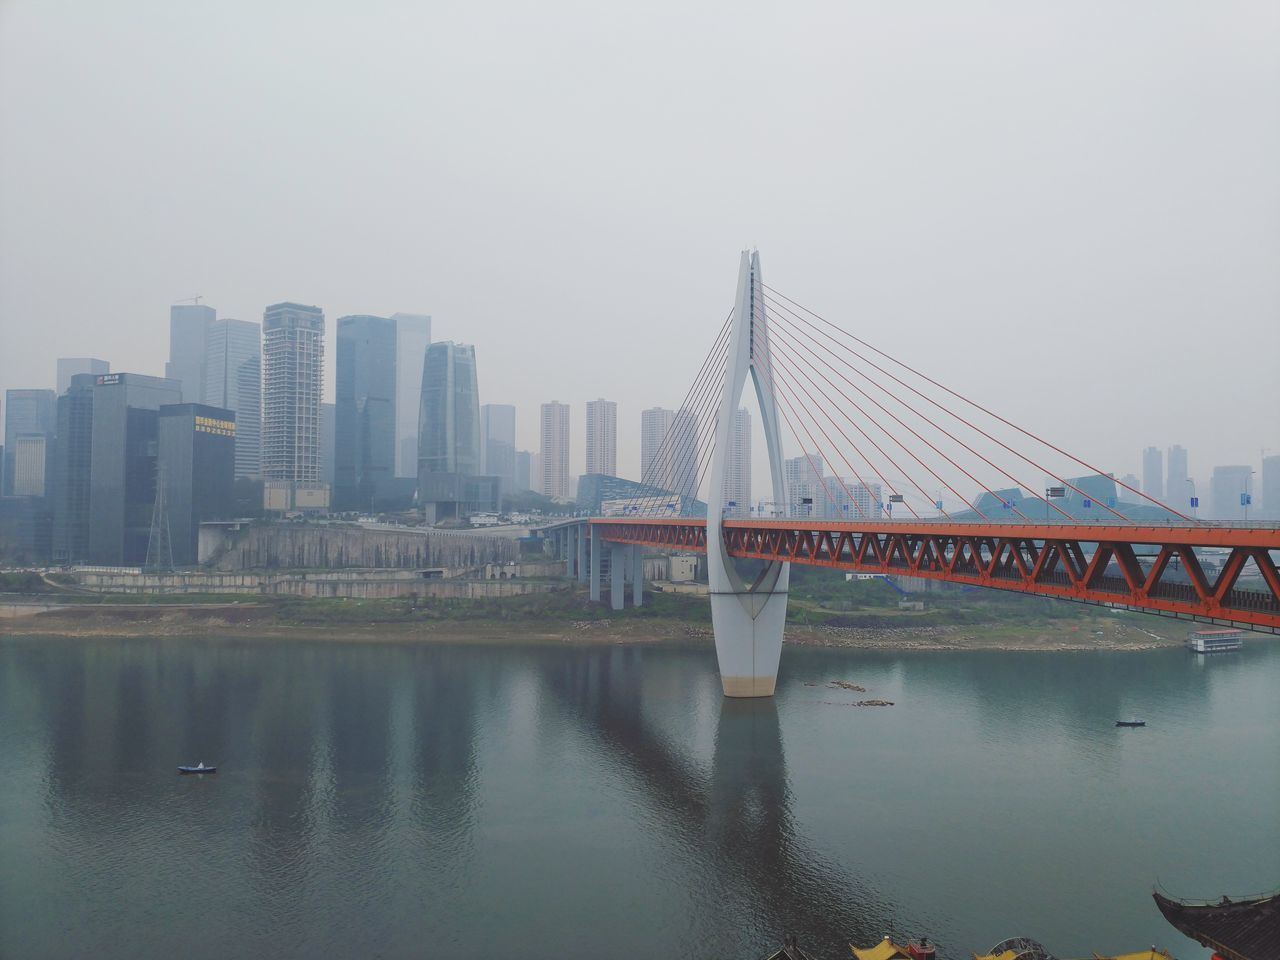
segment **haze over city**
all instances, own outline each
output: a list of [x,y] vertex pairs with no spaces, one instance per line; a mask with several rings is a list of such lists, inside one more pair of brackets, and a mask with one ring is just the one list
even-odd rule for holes
[[[104,356],[115,370],[162,374],[169,303],[198,294],[222,316],[259,321],[265,306],[285,299],[321,306],[330,326],[343,314],[430,313],[435,337],[476,344],[482,401],[516,404],[520,447],[536,449],[538,404],[554,398],[574,405],[574,473],[582,471],[581,405],[600,395],[619,402],[619,473],[638,474],[640,409],[677,404],[731,302],[737,250],[758,244],[767,282],[940,379],[1118,473],[1139,472],[1142,447],[1184,445],[1194,477],[1280,449],[1275,357],[1280,354],[1280,217],[1277,12],[1272,4],[969,5],[925,11],[859,6],[648,5],[618,9],[569,4],[436,8],[310,4],[85,4],[7,2],[0,11],[0,388],[53,386],[53,356]],[[332,345],[324,390],[333,398]]]

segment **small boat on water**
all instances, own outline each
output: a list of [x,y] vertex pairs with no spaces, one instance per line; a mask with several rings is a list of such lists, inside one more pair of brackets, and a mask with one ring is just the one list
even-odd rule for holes
[[181,765],[177,767],[179,774],[196,774],[217,773],[217,766],[206,766],[201,762],[196,766],[185,765]]
[[1145,727],[1146,721],[1142,719],[1135,719],[1119,720],[1115,720],[1115,727]]

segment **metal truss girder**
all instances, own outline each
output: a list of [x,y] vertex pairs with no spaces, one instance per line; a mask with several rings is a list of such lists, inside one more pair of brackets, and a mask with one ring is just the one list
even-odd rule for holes
[[[906,575],[1237,624],[1280,631],[1280,572],[1270,552],[1280,550],[1280,529],[1197,526],[1160,528],[1085,524],[892,524],[798,523],[767,521],[725,521],[724,542],[730,556],[887,574]],[[706,550],[704,521],[663,519],[618,521],[593,520],[605,540],[697,551]],[[1211,583],[1194,551],[1196,547],[1218,547],[1230,550],[1221,570]],[[1259,571],[1264,589],[1241,591],[1235,588],[1251,560]],[[1180,568],[1186,579],[1174,581],[1169,571]],[[1151,557],[1156,549],[1151,566],[1145,570],[1139,556]]]

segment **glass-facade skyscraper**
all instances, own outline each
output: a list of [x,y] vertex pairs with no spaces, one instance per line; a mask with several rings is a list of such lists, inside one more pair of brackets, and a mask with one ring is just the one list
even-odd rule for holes
[[[0,492],[6,495],[15,495],[15,470],[20,450],[24,453],[24,460],[33,455],[47,456],[52,450],[56,427],[56,393],[49,389],[11,389],[6,391],[4,410],[5,415],[3,476]],[[28,488],[32,480],[32,470],[27,468],[23,495],[44,496],[43,481],[41,490],[33,494]],[[41,438],[43,443],[18,444],[20,438]],[[39,472],[43,477],[49,474],[43,467]]]
[[56,358],[56,388],[59,396],[67,392],[70,387],[72,377],[80,374],[89,374],[96,375],[110,373],[110,362],[96,358],[73,357],[71,358]]
[[57,400],[57,441],[55,446],[54,469],[52,556],[54,561],[62,564],[84,561],[88,557],[91,475],[93,407],[94,389],[97,376],[92,374],[75,374],[70,377],[68,388]]
[[202,521],[229,518],[234,510],[233,484],[236,449],[236,425],[234,411],[207,405],[185,403],[163,406],[159,412],[158,441],[158,476],[165,490],[164,502],[173,565],[188,566],[197,563],[199,525]]
[[422,381],[420,410],[418,499],[429,519],[456,515],[478,501],[491,498],[476,496],[474,480],[480,473],[480,413],[475,352],[473,346],[444,341],[431,344],[426,351]]
[[480,433],[479,400],[474,346],[445,341],[431,344],[426,351],[422,381],[419,423],[419,473],[454,473],[476,475],[480,469]]
[[335,455],[333,505],[336,509],[369,510],[378,494],[388,489],[395,472],[397,437],[396,387],[397,383],[397,338],[395,321],[382,317],[359,315],[339,318],[337,322],[335,400]]
[[216,319],[216,311],[211,307],[197,304],[176,304],[170,307],[170,341],[169,358],[165,368],[165,377],[178,381],[184,402],[201,402],[205,384],[206,337],[210,326]]
[[396,362],[395,381],[396,453],[395,476],[405,478],[417,477],[418,457],[419,412],[425,354],[431,340],[431,316],[396,312],[391,318],[395,325],[396,344],[395,349]]
[[254,478],[261,475],[262,377],[262,336],[260,323],[230,319],[218,319],[209,324],[207,333],[204,372],[203,402],[233,412],[236,420],[235,453],[235,478]]
[[96,376],[93,389],[90,494],[87,558],[93,564],[137,566],[145,563],[156,491],[159,407],[181,402],[180,386],[175,380],[127,373]]
[[482,474],[498,476],[502,482],[504,490],[509,492],[515,490],[516,468],[516,448],[515,444],[516,422],[516,408],[511,404],[486,404],[481,406],[481,470]]

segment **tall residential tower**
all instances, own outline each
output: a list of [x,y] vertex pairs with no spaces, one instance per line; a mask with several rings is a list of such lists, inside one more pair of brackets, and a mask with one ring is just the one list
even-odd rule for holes
[[617,471],[616,443],[617,431],[617,402],[598,399],[586,403],[585,438],[586,448],[585,473],[615,476]]
[[540,426],[540,468],[541,480],[539,492],[551,498],[568,499],[572,494],[570,481],[569,454],[570,432],[569,426],[570,408],[567,404],[554,401],[541,405]]
[[325,321],[323,312],[318,307],[286,302],[267,306],[263,319],[264,407],[262,446],[262,472],[264,479],[264,507],[275,511],[322,510],[328,507],[329,491],[320,478],[320,409],[322,388]]

